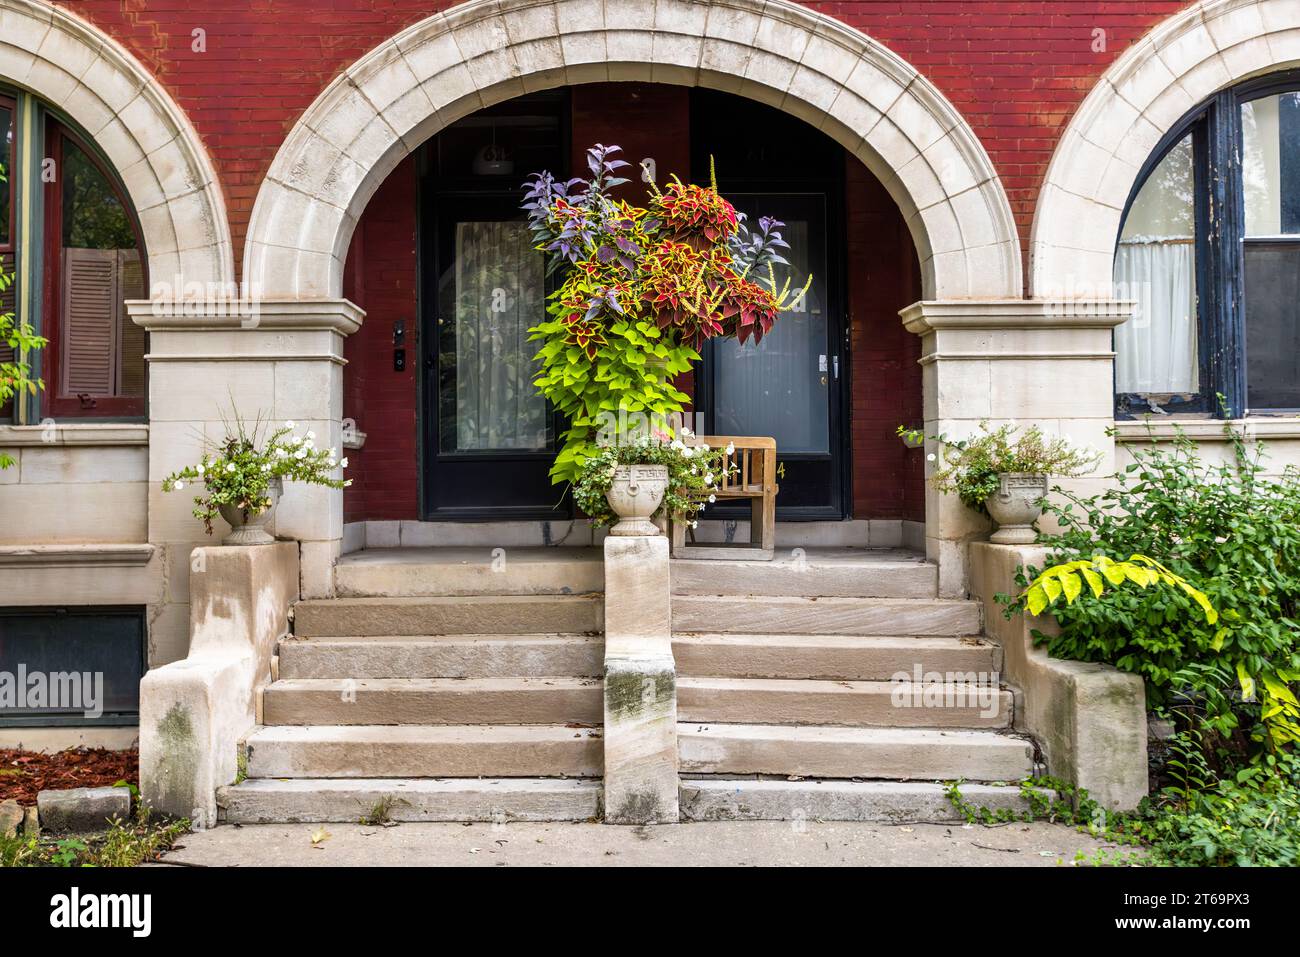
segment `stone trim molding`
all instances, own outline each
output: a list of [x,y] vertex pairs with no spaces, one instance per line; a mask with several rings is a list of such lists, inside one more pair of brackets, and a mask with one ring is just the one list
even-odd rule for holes
[[1224,441],[1224,425],[1245,434],[1247,441],[1263,440],[1300,439],[1300,416],[1252,416],[1242,419],[1227,420],[1204,417],[1192,419],[1169,416],[1149,416],[1140,420],[1117,420],[1114,425],[1117,440],[1130,443],[1170,441],[1182,434],[1198,443]]
[[116,566],[141,566],[147,564],[154,554],[154,546],[146,544],[36,544],[32,545],[0,545],[0,566],[20,565],[27,567],[64,567],[74,565]]
[[1141,169],[1162,138],[1192,109],[1220,90],[1257,75],[1300,64],[1300,4],[1293,0],[1202,0],[1162,22],[1115,61],[1084,100],[1057,145],[1038,199],[1030,246],[1030,286],[1034,297],[1107,296],[1111,292],[1113,256],[1123,210]]
[[10,425],[0,424],[0,447],[65,446],[147,446],[149,441],[149,426],[145,423],[84,423],[51,421],[45,424],[23,425]]
[[364,318],[365,311],[347,299],[320,299],[305,301],[290,299],[258,299],[208,302],[165,300],[132,300],[125,303],[132,321],[151,332],[171,332],[259,330],[278,332],[297,331],[331,331],[347,337],[358,330]]
[[476,110],[527,92],[582,82],[636,80],[711,87],[766,102],[816,125],[862,160],[881,180],[902,210],[917,246],[926,297],[949,299],[1022,295],[1020,244],[1008,200],[987,153],[967,122],[935,86],[885,46],[847,25],[787,0],[659,0],[650,6],[631,0],[471,0],[412,25],[362,57],[324,90],[287,136],[267,174],[254,205],[244,256],[244,279],[267,296],[308,299],[340,296],[346,251],[359,215],[386,175],[430,135]]
[[30,91],[67,114],[90,134],[122,179],[140,221],[148,253],[151,283],[175,284],[177,276],[185,283],[230,284],[234,279],[233,253],[225,205],[215,171],[196,131],[162,85],[129,52],[101,30],[45,0],[0,0],[0,78]]
[[918,301],[901,310],[899,314],[907,330],[919,335],[938,329],[975,330],[995,329],[1044,330],[1066,328],[1113,328],[1128,320],[1134,305],[1133,301],[1104,299],[1037,299],[1031,300],[1014,299],[1010,300],[974,300],[959,302]]

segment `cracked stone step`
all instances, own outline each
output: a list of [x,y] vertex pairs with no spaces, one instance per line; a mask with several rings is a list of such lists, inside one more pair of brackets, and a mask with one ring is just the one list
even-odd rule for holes
[[599,729],[544,725],[446,726],[280,726],[259,728],[247,740],[247,771],[250,778],[592,777],[600,776],[603,768],[603,740]]
[[514,677],[557,676],[598,676],[603,674],[604,642],[599,635],[528,635],[407,636],[294,638],[281,642],[279,650],[279,674],[281,678]]
[[481,547],[377,548],[342,555],[335,568],[335,588],[341,597],[384,597],[575,594],[594,593],[604,590],[603,560],[601,549],[572,547]]
[[767,724],[701,724],[685,722],[678,724],[681,773],[791,775],[807,777],[928,780],[1015,781],[1036,773],[1032,741],[1015,735],[985,731],[896,728],[861,728]]
[[464,596],[386,598],[380,597],[299,600],[294,607],[294,634],[299,638],[511,634],[594,634],[603,633],[603,599],[598,595]]
[[[788,781],[753,779],[709,778],[683,781],[680,790],[680,811],[684,821],[774,820],[875,822],[896,824],[965,822],[964,816],[949,800],[945,784],[918,782],[820,780]],[[1026,811],[1030,805],[1016,785],[961,784],[962,799],[977,807]]]
[[981,609],[978,602],[961,600],[762,596],[676,596],[672,600],[672,625],[674,632],[694,632],[766,634],[962,636],[979,634],[981,627]]
[[265,725],[463,725],[478,724],[537,725],[573,724],[593,726],[603,723],[603,681],[593,678],[557,677],[509,678],[281,679],[266,687],[263,710]]
[[999,728],[1011,725],[1013,699],[1010,691],[993,686],[963,682],[927,684],[907,682],[705,677],[680,677],[677,682],[679,719],[694,722],[940,728]]
[[838,548],[809,546],[778,548],[774,559],[769,562],[682,559],[674,560],[671,567],[672,588],[674,595],[871,597],[890,598],[936,598],[938,585],[937,566],[925,561],[924,556],[898,549]]
[[602,787],[600,779],[541,779],[513,778],[423,779],[307,779],[285,780],[253,779],[218,789],[217,798],[220,819],[229,823],[305,823],[354,822],[373,813],[381,801],[387,805],[389,820],[407,822],[439,822],[584,821],[597,819],[601,813]]
[[673,651],[680,676],[891,680],[901,673],[910,676],[920,675],[961,676],[991,675],[999,670],[1001,650],[997,643],[971,638],[808,635],[681,634],[673,635]]

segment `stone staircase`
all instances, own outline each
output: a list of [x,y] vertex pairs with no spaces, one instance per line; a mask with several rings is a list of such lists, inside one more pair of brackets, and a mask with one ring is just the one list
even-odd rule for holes
[[261,724],[246,741],[246,780],[218,792],[222,819],[244,823],[275,821],[358,821],[382,807],[388,819],[402,821],[588,820],[600,817],[602,761],[603,617],[599,552],[589,549],[514,549],[500,555],[481,549],[381,549],[345,556],[335,571],[339,599],[299,601],[294,610],[294,636],[280,644],[277,678],[264,691]]
[[[396,821],[598,820],[602,812],[604,619],[602,555],[598,548],[381,548],[345,555],[336,568],[337,599],[297,602],[292,637],[280,643],[275,679],[262,694],[261,723],[245,742],[246,778],[218,793],[221,818],[229,822],[354,821],[382,814]],[[1035,772],[1034,743],[1012,732],[1015,695],[997,681],[1001,648],[983,638],[978,603],[937,598],[937,569],[912,552],[886,549],[807,548],[769,562],[678,560],[671,568],[682,818],[694,819],[954,820],[942,782],[964,778],[967,799],[992,808],[1019,804],[1018,788],[994,786]]]
[[673,562],[673,650],[677,665],[681,807],[683,819],[945,820],[955,817],[941,782],[965,778],[964,796],[990,808],[1019,804],[1018,789],[978,783],[1015,781],[1035,772],[1034,743],[1013,733],[1014,695],[999,682],[1000,648],[982,637],[978,603],[937,598],[937,569],[913,553],[889,550],[809,549],[770,563],[687,560]]

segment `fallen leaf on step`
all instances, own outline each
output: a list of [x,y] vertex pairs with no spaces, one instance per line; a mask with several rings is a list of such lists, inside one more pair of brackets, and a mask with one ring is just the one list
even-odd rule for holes
[[322,828],[319,828],[311,834],[311,842],[314,847],[318,847],[332,836],[330,833]]
[[904,826],[899,829],[904,833],[913,833],[915,828]]

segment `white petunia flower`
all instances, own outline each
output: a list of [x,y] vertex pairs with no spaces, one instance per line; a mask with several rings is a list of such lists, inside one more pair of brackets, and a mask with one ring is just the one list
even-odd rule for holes
[[339,462],[339,467],[343,468],[347,468],[349,464],[349,460],[347,457],[343,457]]
[[285,428],[291,429],[295,428],[295,423],[291,420],[285,421]]
[[225,472],[232,473],[236,471],[236,467],[234,463],[227,463]]
[[734,442],[729,442],[724,452],[728,455],[732,455],[735,451],[735,447]]
[[935,461],[937,457],[935,453],[931,453],[927,455],[927,461],[931,461],[931,462]]
[[712,503],[716,502],[716,495],[710,494],[708,497],[708,503]]
[[705,474],[704,480],[707,485],[712,485],[714,481],[714,475],[710,472]]
[[205,465],[201,462],[196,468],[197,473],[201,476],[205,473]]
[[176,481],[173,486],[175,490],[181,490],[185,487],[183,481]]
[[316,433],[310,429],[306,434],[307,440],[314,440],[316,437]]
[[305,458],[307,453],[306,449],[300,449],[296,452],[295,452],[293,457],[296,459],[301,460]]

